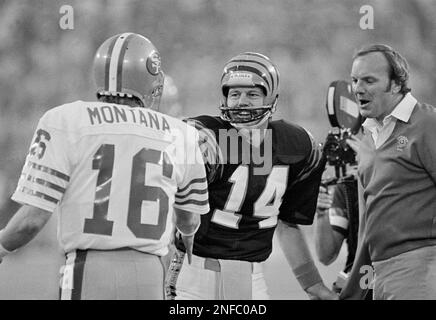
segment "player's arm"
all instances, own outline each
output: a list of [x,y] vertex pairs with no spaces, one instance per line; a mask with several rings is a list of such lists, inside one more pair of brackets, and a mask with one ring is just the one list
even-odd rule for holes
[[40,231],[48,221],[52,214],[51,212],[29,205],[23,205],[11,219],[5,228],[0,231],[0,260],[9,253],[16,250],[30,242]]
[[31,241],[47,222],[53,212],[61,201],[69,183],[70,177],[70,164],[68,158],[68,150],[72,146],[65,131],[58,128],[62,126],[61,119],[53,108],[41,118],[36,129],[15,191],[11,199],[23,205],[12,218],[0,235],[0,243],[6,251],[13,251]]
[[331,291],[325,286],[312,258],[304,236],[298,225],[288,223],[278,220],[277,234],[280,245],[285,256],[296,277],[304,291],[308,294],[311,299],[319,299],[324,300],[337,299],[337,295]]
[[311,299],[337,299],[337,295],[331,291],[325,286],[315,265],[303,234],[297,224],[312,224],[316,208],[318,194],[321,181],[321,177],[325,167],[325,159],[321,157],[320,149],[316,144],[313,137],[305,130],[301,140],[307,148],[307,155],[304,160],[304,166],[300,169],[299,173],[288,187],[283,199],[280,209],[277,231],[279,243],[289,264],[301,286],[308,294]]
[[[196,129],[187,126],[188,136],[193,138],[187,140],[187,151],[177,155],[179,159],[185,159],[179,165],[180,172],[184,172],[182,181],[178,181],[178,189],[175,195],[174,211],[175,213],[175,226],[183,241],[187,255],[189,264],[191,261],[195,234],[200,226],[201,220],[200,215],[205,214],[209,211],[208,192],[207,178],[203,158],[197,143],[199,138],[199,135]],[[188,159],[190,155],[194,155],[194,158]],[[177,148],[181,153],[182,148]]]
[[195,234],[199,228],[201,222],[200,215],[192,212],[190,212],[175,208],[174,210],[175,214],[175,223],[177,231],[180,233],[182,240],[184,244],[189,264],[191,263],[193,247]]
[[[344,218],[340,218],[343,216],[341,208],[332,208],[333,196],[327,192],[327,189],[321,185],[318,197],[317,208],[317,213],[315,223],[315,248],[318,258],[324,265],[328,265],[335,261],[341,249],[343,241],[345,237],[343,232],[339,232],[337,226],[334,230],[330,220],[330,215],[338,220],[345,220],[340,222],[349,222]],[[347,230],[342,228],[341,228],[341,230]]]

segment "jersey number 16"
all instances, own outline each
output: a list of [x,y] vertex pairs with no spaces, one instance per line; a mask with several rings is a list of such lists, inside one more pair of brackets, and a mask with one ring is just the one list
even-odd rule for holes
[[[154,149],[143,148],[133,156],[129,200],[127,215],[127,226],[134,235],[139,238],[159,240],[165,230],[169,206],[169,201],[168,196],[162,188],[154,186],[145,185],[146,167],[146,163],[158,164],[162,157],[162,175],[171,179],[173,168],[172,164],[167,160],[166,154]],[[114,222],[108,219],[108,212],[112,179],[114,164],[115,146],[111,144],[102,144],[94,155],[92,164],[92,168],[99,171],[97,179],[95,198],[94,202],[93,217],[90,219],[85,219],[84,232],[88,233],[112,236],[113,224]],[[158,221],[157,225],[141,223],[141,210],[143,201],[153,201],[158,203],[159,210],[158,215]]]

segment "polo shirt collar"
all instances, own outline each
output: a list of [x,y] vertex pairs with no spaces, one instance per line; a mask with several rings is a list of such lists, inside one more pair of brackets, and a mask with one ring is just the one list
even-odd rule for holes
[[405,95],[405,96],[402,100],[394,109],[391,113],[390,115],[391,115],[404,122],[408,122],[410,118],[414,108],[417,102],[417,99],[412,96],[410,92]]
[[[409,91],[400,102],[389,115],[384,118],[386,119],[390,117],[394,117],[404,122],[408,122],[410,118],[414,108],[417,102],[417,99],[413,97]],[[380,126],[379,122],[375,119],[371,118],[368,118],[363,122],[362,126],[372,131],[376,128]]]

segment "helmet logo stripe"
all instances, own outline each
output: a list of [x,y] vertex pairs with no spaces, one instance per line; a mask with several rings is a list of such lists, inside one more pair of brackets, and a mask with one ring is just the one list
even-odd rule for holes
[[[113,48],[110,60],[109,73],[109,91],[112,92],[116,92],[120,90],[117,90],[118,76],[118,70],[119,60],[121,55],[121,51],[123,47],[123,45],[126,41],[128,37],[132,33],[124,33],[119,36],[116,41]],[[123,55],[122,59],[125,56]]]
[[[239,62],[246,63],[257,64],[261,66],[265,69],[267,74],[270,76],[271,80],[271,84],[272,88],[269,88],[273,91],[274,91],[275,85],[275,80],[273,76],[270,71],[266,65],[256,60],[232,60],[232,62]],[[268,81],[267,81],[268,83],[270,82]]]
[[254,73],[258,75],[263,79],[265,80],[265,82],[268,86],[269,87],[265,89],[271,90],[269,82],[265,75],[263,74],[256,68],[244,65],[245,66],[240,65],[239,66],[231,67],[227,70],[230,71],[236,71],[234,70],[241,71],[246,71]]
[[133,36],[133,34],[129,34],[124,41],[120,50],[117,69],[117,77],[116,90],[117,92],[121,92],[122,90],[122,83],[123,65],[124,57],[125,55],[127,46],[129,42],[128,40]]
[[109,90],[109,77],[110,63],[112,55],[113,50],[116,40],[113,40],[109,46],[108,51],[106,55],[105,66],[105,79],[104,88],[105,90]]

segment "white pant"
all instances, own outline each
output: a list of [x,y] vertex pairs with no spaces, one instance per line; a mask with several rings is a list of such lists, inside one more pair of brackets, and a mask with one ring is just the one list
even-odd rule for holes
[[253,263],[242,261],[225,260],[200,257],[193,255],[191,265],[188,264],[187,257],[183,252],[177,251],[172,259],[167,278],[166,287],[167,299],[188,300],[268,300],[269,296],[263,272],[264,263]]
[[137,251],[132,249],[120,249],[116,250],[77,250],[68,253],[66,264],[61,268],[60,295],[60,300],[164,300],[163,286],[164,282],[164,266],[161,258],[155,255]]

